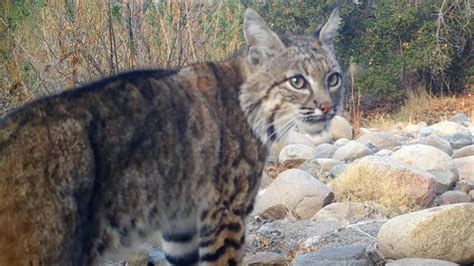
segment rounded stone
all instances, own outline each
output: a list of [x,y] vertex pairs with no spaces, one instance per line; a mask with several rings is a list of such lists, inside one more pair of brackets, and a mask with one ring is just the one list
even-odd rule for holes
[[391,157],[399,161],[428,172],[434,175],[436,180],[436,189],[439,194],[450,189],[454,184],[458,177],[458,173],[454,161],[450,156],[438,149],[431,146],[420,144],[413,144],[415,145],[404,146],[400,149],[394,152]]
[[442,205],[446,205],[459,203],[463,203],[470,202],[471,200],[470,196],[466,193],[461,191],[456,191],[450,190],[452,191],[447,191],[442,194],[439,198],[439,204]]
[[257,199],[255,207],[255,212],[258,213],[262,212],[271,207],[279,204],[283,204],[287,206],[298,215],[297,216],[303,219],[309,219],[318,211],[326,205],[332,202],[334,195],[330,188],[303,170],[297,169],[289,169],[279,174],[277,178],[272,182],[261,196]]
[[387,221],[381,228],[377,237],[377,244],[382,253],[388,258],[396,259],[409,258],[427,258],[451,261],[451,262],[468,264],[474,262],[474,204],[470,203],[460,203],[427,209],[398,216]]
[[345,118],[336,115],[332,120],[330,126],[330,132],[333,140],[336,140],[344,138],[345,139],[349,139],[349,140],[353,139],[353,129],[351,125],[349,124]]
[[302,144],[292,144],[285,146],[280,152],[279,157],[279,161],[281,162],[285,162],[285,161],[302,159],[303,160],[315,159],[316,157],[315,148]]
[[347,144],[337,149],[333,156],[333,159],[344,161],[349,161],[372,154],[373,153],[371,149],[370,149],[365,145],[361,143],[354,141],[349,141]]

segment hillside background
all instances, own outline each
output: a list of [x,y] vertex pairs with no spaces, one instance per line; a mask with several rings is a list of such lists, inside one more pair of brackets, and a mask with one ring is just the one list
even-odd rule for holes
[[337,44],[338,55],[345,71],[347,92],[345,116],[357,127],[368,123],[367,116],[382,123],[392,120],[430,120],[432,115],[437,116],[460,110],[473,117],[474,102],[473,89],[473,8],[469,0],[351,1],[208,1],[108,0],[1,0],[0,5],[0,114],[35,98],[84,84],[95,79],[132,69],[149,68],[177,68],[193,62],[225,59],[244,46],[241,24],[245,7],[251,7],[257,10],[277,33],[311,34],[324,22],[334,7],[338,4],[343,20]]

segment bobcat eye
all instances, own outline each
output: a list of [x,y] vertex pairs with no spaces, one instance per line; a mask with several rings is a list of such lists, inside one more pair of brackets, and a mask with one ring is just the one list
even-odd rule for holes
[[292,87],[294,87],[296,89],[301,89],[305,87],[307,82],[306,81],[304,77],[300,75],[297,75],[290,78],[289,81]]
[[330,87],[334,87],[338,85],[340,81],[340,77],[339,73],[332,73],[332,74],[328,76],[327,81],[328,86]]

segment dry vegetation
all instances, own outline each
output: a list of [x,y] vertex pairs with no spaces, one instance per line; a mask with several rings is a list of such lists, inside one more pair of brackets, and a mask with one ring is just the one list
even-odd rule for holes
[[403,127],[409,124],[416,124],[420,122],[425,122],[429,125],[448,119],[454,115],[461,112],[465,114],[471,121],[474,121],[474,91],[463,95],[437,97],[423,91],[417,94],[409,93],[408,98],[401,107],[399,111],[391,113],[386,110],[375,110],[369,113],[364,114],[364,118],[360,118],[360,126],[368,128],[377,128],[383,130],[390,129],[396,127]]
[[[0,113],[39,96],[81,85],[88,81],[126,70],[151,67],[168,68],[176,68],[192,62],[208,60],[218,60],[229,56],[242,46],[243,39],[242,34],[233,34],[241,31],[241,19],[244,9],[237,1],[220,1],[216,4],[210,1],[193,0],[187,1],[159,1],[139,0],[121,1],[115,0],[93,1],[73,1],[69,0],[33,1],[20,7],[11,0],[6,0],[0,6],[5,14],[13,13],[22,19],[15,21],[6,21],[0,17],[0,51],[4,57],[0,59]],[[22,18],[22,11],[28,14]]]
[[404,173],[405,177],[400,179],[387,177],[394,174],[389,171],[380,172],[380,169],[372,169],[373,166],[368,166],[362,167],[352,165],[336,179],[331,184],[331,185],[338,201],[343,201],[360,202],[364,203],[368,202],[373,203],[378,207],[389,217],[393,217],[398,215],[415,211],[420,209],[412,192],[413,191],[412,184],[404,181],[410,179],[409,172]]

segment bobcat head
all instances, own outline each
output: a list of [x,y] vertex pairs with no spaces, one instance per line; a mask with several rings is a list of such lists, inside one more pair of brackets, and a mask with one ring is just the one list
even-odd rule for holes
[[334,10],[326,23],[316,32],[311,36],[279,36],[272,31],[254,10],[246,9],[244,23],[244,32],[247,48],[245,55],[248,66],[246,82],[242,85],[240,95],[240,102],[256,135],[266,144],[275,142],[283,138],[293,126],[297,126],[312,134],[317,134],[327,129],[330,122],[342,104],[343,93],[341,69],[336,59],[333,43],[339,26],[340,19],[338,9]]

